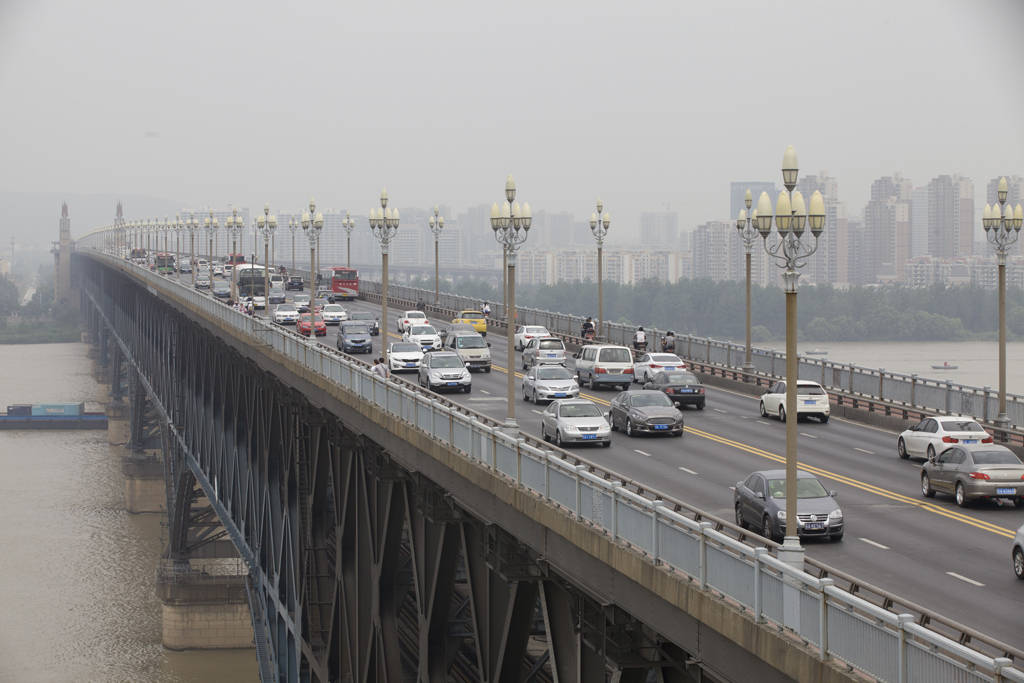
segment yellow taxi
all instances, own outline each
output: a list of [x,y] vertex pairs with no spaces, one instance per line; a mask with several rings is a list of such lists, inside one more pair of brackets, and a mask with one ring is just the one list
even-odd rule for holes
[[452,321],[453,324],[467,324],[472,326],[474,330],[484,336],[486,336],[487,330],[487,324],[486,319],[483,313],[479,311],[469,310],[459,311],[457,316]]

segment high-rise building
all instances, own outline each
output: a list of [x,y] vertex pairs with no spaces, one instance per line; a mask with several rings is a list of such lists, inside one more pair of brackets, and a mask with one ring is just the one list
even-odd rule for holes
[[911,199],[911,239],[910,254],[912,258],[926,255],[928,251],[928,187],[919,187],[912,190]]
[[950,258],[969,255],[973,252],[974,194],[973,182],[969,179],[956,175],[941,175],[931,180],[928,186],[928,253],[939,258]]
[[678,212],[667,210],[654,212],[646,211],[641,213],[640,222],[640,244],[647,249],[676,249],[679,241],[679,217]]
[[910,181],[897,174],[880,178],[872,183],[870,199],[865,208],[862,238],[859,242],[858,274],[863,280],[854,284],[867,284],[901,279],[904,271],[903,264],[910,254],[910,210],[913,187]]
[[694,278],[709,278],[715,281],[721,281],[737,279],[736,255],[743,251],[734,222],[711,221],[698,226],[694,231],[692,237],[692,270]]
[[817,251],[808,262],[803,275],[809,284],[844,283],[846,278],[840,276],[840,272],[845,270],[846,255],[848,250],[848,240],[845,230],[845,208],[839,200],[838,181],[824,170],[819,175],[810,174],[800,177],[797,188],[802,194],[809,209],[810,198],[816,190],[820,192],[824,198],[826,217],[824,230],[820,238]]

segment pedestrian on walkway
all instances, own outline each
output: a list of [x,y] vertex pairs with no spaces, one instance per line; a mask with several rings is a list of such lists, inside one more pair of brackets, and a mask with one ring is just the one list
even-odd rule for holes
[[387,379],[388,374],[387,369],[384,363],[382,358],[374,359],[374,363],[372,368],[372,372],[383,379]]

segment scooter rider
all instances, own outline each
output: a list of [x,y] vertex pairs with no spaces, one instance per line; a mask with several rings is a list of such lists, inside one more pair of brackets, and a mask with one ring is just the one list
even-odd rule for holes
[[666,335],[662,340],[662,352],[675,352],[675,335],[673,331],[669,330]]
[[582,323],[581,330],[581,337],[590,340],[594,338],[595,334],[595,326],[590,316],[588,316],[586,320]]
[[634,349],[638,351],[645,351],[647,343],[646,336],[643,326],[640,326],[635,333],[634,338]]

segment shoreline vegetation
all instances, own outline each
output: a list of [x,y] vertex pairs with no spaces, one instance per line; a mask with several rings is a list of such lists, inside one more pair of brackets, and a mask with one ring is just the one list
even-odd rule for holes
[[81,341],[82,330],[77,321],[36,320],[10,323],[0,327],[0,345],[51,343],[58,343],[77,342]]
[[[798,324],[800,342],[812,343],[874,341],[992,341],[998,336],[998,301],[996,292],[975,286],[936,285],[926,288],[910,288],[897,285],[840,289],[827,285],[802,285],[798,296]],[[745,335],[745,284],[741,282],[716,282],[706,278],[667,284],[653,280],[629,286],[606,282],[604,288],[604,319],[623,324],[673,329],[679,335],[692,334],[722,339],[743,339]],[[597,288],[593,282],[563,282],[556,285],[524,285],[516,287],[518,305],[597,317]],[[785,340],[785,298],[781,288],[753,286],[752,291],[752,337],[754,342],[773,342]],[[1008,341],[1024,341],[1024,290],[1008,287],[1006,311]],[[491,303],[501,301],[500,289],[482,281],[462,281],[458,287],[459,292]],[[434,289],[430,278],[409,283],[413,286]]]

